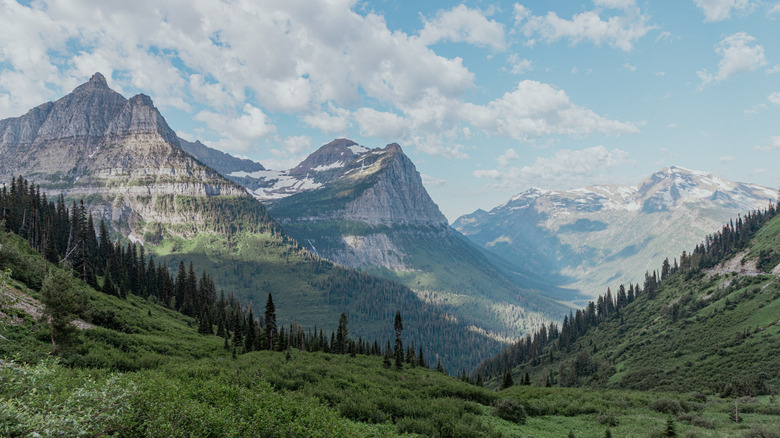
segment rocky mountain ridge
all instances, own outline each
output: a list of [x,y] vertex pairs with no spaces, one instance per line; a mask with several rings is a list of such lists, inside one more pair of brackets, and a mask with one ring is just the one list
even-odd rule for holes
[[734,182],[703,172],[676,167],[668,167],[652,174],[634,186],[600,185],[565,191],[555,191],[532,188],[511,198],[508,202],[489,211],[480,210],[455,220],[453,227],[487,250],[502,254],[512,261],[529,260],[531,267],[541,274],[560,279],[561,284],[570,285],[589,295],[601,294],[608,287],[616,284],[641,281],[644,271],[659,265],[663,258],[694,246],[729,219],[752,209],[765,208],[770,200],[776,199],[777,191],[757,185]]
[[245,189],[223,178],[214,170],[200,163],[181,149],[176,134],[167,124],[148,96],[140,94],[128,99],[110,89],[101,73],[96,73],[90,80],[59,100],[38,106],[23,116],[0,121],[0,180],[7,181],[20,174],[52,195],[62,194],[69,198],[86,198],[94,201],[91,210],[114,224],[122,234],[141,239],[153,223],[182,224],[202,224],[202,213],[171,207],[161,209],[158,200],[160,195],[207,196],[247,196]]
[[265,170],[265,168],[259,163],[251,160],[234,157],[228,154],[205,145],[198,140],[191,142],[178,136],[178,141],[181,148],[204,164],[214,169],[222,175],[229,174],[235,172],[253,172]]

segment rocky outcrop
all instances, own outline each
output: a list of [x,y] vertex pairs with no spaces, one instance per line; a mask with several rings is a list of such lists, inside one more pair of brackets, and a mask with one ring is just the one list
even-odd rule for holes
[[363,222],[372,226],[381,225],[447,226],[447,220],[425,190],[421,178],[414,165],[404,153],[398,144],[391,144],[382,149],[365,150],[358,154],[352,154],[357,144],[342,142],[332,142],[314,153],[298,166],[290,171],[290,175],[297,174],[317,180],[318,176],[310,176],[314,173],[338,171],[338,175],[318,180],[323,182],[320,187],[278,200],[268,208],[282,222],[317,222],[337,220],[347,220]]
[[180,147],[186,152],[194,157],[202,163],[212,168],[225,177],[229,177],[230,174],[236,172],[245,172],[249,173],[266,170],[261,164],[251,160],[238,158],[207,146],[199,141],[191,142],[179,137],[178,140]]
[[223,178],[214,170],[200,163],[180,148],[178,138],[155,107],[149,97],[141,94],[127,99],[110,89],[101,73],[96,73],[90,80],[59,100],[40,105],[19,118],[0,120],[0,181],[8,181],[15,176],[21,175],[46,190],[49,196],[62,194],[69,198],[86,198],[93,213],[104,216],[125,234],[143,235],[145,224],[157,223],[172,224],[194,224],[189,229],[195,231],[203,220],[199,213],[170,207],[160,210],[158,196],[247,196],[243,188]]

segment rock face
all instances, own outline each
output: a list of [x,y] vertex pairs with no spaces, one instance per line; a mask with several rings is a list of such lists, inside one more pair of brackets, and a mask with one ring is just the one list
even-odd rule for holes
[[658,269],[664,258],[677,256],[684,250],[689,251],[707,235],[717,230],[729,219],[753,209],[764,208],[776,197],[776,191],[766,187],[729,181],[711,174],[670,166],[654,173],[635,186],[602,185],[567,191],[553,191],[534,188],[515,196],[506,203],[488,212],[480,210],[455,220],[453,226],[475,243],[516,263],[524,261],[540,275],[561,278],[561,282],[590,295],[603,294],[608,286],[613,288],[622,283],[643,281],[644,271]]
[[[269,210],[289,234],[314,253],[344,266],[361,269],[402,282],[427,299],[440,304],[452,302],[454,315],[480,330],[504,340],[537,326],[544,320],[562,318],[565,308],[538,293],[538,289],[519,285],[514,277],[492,263],[485,253],[454,230],[428,194],[414,165],[398,144],[390,144],[383,148],[369,149],[347,139],[338,139],[323,146],[291,170],[257,172],[252,175],[234,172],[233,177],[249,177],[255,180],[254,195],[268,203]],[[509,270],[523,271],[515,266]]]
[[186,152],[194,157],[204,164],[214,169],[222,175],[228,175],[234,172],[253,172],[266,170],[261,164],[251,160],[237,158],[225,153],[207,146],[199,141],[191,142],[179,137],[178,139],[180,147]]
[[91,210],[109,220],[124,234],[144,235],[145,226],[155,223],[181,224],[202,222],[199,213],[168,207],[160,210],[159,195],[192,196],[247,196],[244,189],[220,176],[217,172],[200,163],[180,148],[178,138],[154,106],[150,98],[142,94],[127,99],[110,89],[101,73],[96,73],[90,80],[59,100],[38,106],[23,116],[0,121],[0,181],[8,181],[15,176],[22,175],[52,195],[62,194],[70,198],[85,198],[92,203]]

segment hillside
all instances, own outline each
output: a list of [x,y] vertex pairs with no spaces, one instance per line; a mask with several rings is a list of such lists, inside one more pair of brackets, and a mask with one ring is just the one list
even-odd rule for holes
[[[83,325],[70,347],[60,352],[60,363],[49,358],[48,324],[20,308],[0,303],[0,311],[13,321],[2,320],[0,347],[0,429],[5,436],[60,436],[181,437],[189,436],[384,437],[418,434],[422,436],[503,437],[519,436],[560,437],[571,431],[577,436],[603,436],[607,429],[619,436],[640,437],[662,432],[669,424],[669,413],[659,408],[659,400],[682,407],[673,425],[678,433],[700,436],[740,436],[742,431],[767,435],[778,423],[777,410],[767,397],[742,402],[744,422],[738,425],[728,419],[731,401],[711,398],[703,402],[698,395],[528,387],[516,386],[496,393],[422,367],[403,364],[403,370],[385,369],[379,357],[302,351],[295,349],[234,354],[224,348],[221,337],[196,333],[197,321],[131,293],[124,299],[97,292],[73,278],[70,284],[85,294],[89,302],[81,316],[93,324]],[[8,282],[0,278],[0,295],[35,303],[40,296],[40,284],[53,268],[17,236],[0,231],[0,272],[7,268],[19,274]]]
[[446,219],[428,194],[414,165],[397,143],[382,148],[368,149],[346,139],[338,139],[321,147],[294,168],[286,171],[236,172],[230,178],[256,178],[249,186],[256,197],[268,203],[268,209],[288,234],[313,253],[339,264],[403,283],[429,303],[446,306],[457,318],[475,329],[499,340],[514,340],[519,334],[528,333],[548,321],[561,319],[568,308],[550,297],[566,293],[521,268],[486,253],[448,226]]
[[594,311],[587,309],[569,317],[555,337],[550,336],[538,355],[518,355],[525,347],[512,349],[482,365],[479,369],[496,373],[510,365],[518,378],[528,371],[532,381],[565,386],[691,391],[728,396],[753,396],[775,392],[780,382],[777,372],[780,354],[780,281],[779,277],[780,217],[772,210],[768,213],[754,213],[743,217],[711,236],[693,252],[681,257],[679,266],[662,268],[656,285],[656,272],[650,274],[642,290],[632,285],[628,303],[620,304],[620,294],[613,305],[600,296]]
[[[342,268],[312,255],[284,233],[262,204],[247,194],[244,188],[224,178],[182,150],[178,138],[147,96],[139,95],[128,100],[109,88],[104,77],[98,73],[65,97],[38,107],[20,117],[0,121],[0,153],[3,157],[0,168],[8,194],[24,198],[10,201],[15,206],[30,207],[7,220],[28,226],[26,213],[56,208],[39,205],[63,196],[65,206],[84,200],[84,209],[94,216],[94,227],[104,218],[114,238],[143,244],[147,255],[153,254],[159,262],[166,262],[174,273],[182,261],[187,266],[191,261],[198,272],[209,271],[218,289],[231,293],[254,306],[255,314],[260,314],[268,292],[274,295],[281,325],[295,322],[307,328],[333,328],[340,314],[345,311],[356,335],[381,341],[392,338],[392,316],[400,309],[410,329],[405,332],[405,341],[423,347],[429,357],[439,357],[446,367],[473,368],[483,356],[498,352],[502,344],[470,328],[468,323],[452,317],[451,307],[426,303],[407,287]],[[50,223],[40,223],[36,215],[35,233],[26,236],[37,249],[47,248]],[[10,175],[27,177],[36,187],[15,187]],[[68,243],[68,235],[64,234],[59,250]]]
[[506,203],[487,212],[481,210],[457,219],[452,226],[483,248],[506,258],[516,264],[526,261],[530,270],[593,298],[609,286],[641,281],[644,272],[659,267],[665,257],[691,248],[726,221],[745,211],[762,208],[776,199],[777,191],[766,187],[729,181],[711,174],[677,167],[669,167],[654,173],[634,186],[601,185],[565,191],[553,191],[534,188],[515,196]]

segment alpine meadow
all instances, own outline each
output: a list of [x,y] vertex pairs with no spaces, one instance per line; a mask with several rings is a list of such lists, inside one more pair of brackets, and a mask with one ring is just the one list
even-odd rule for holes
[[562,4],[507,1],[411,2],[364,0],[311,1],[175,0],[125,2],[10,0],[0,3],[0,331],[0,437],[712,437],[780,438],[780,131],[780,41],[777,0],[687,0],[679,2],[599,0]]

